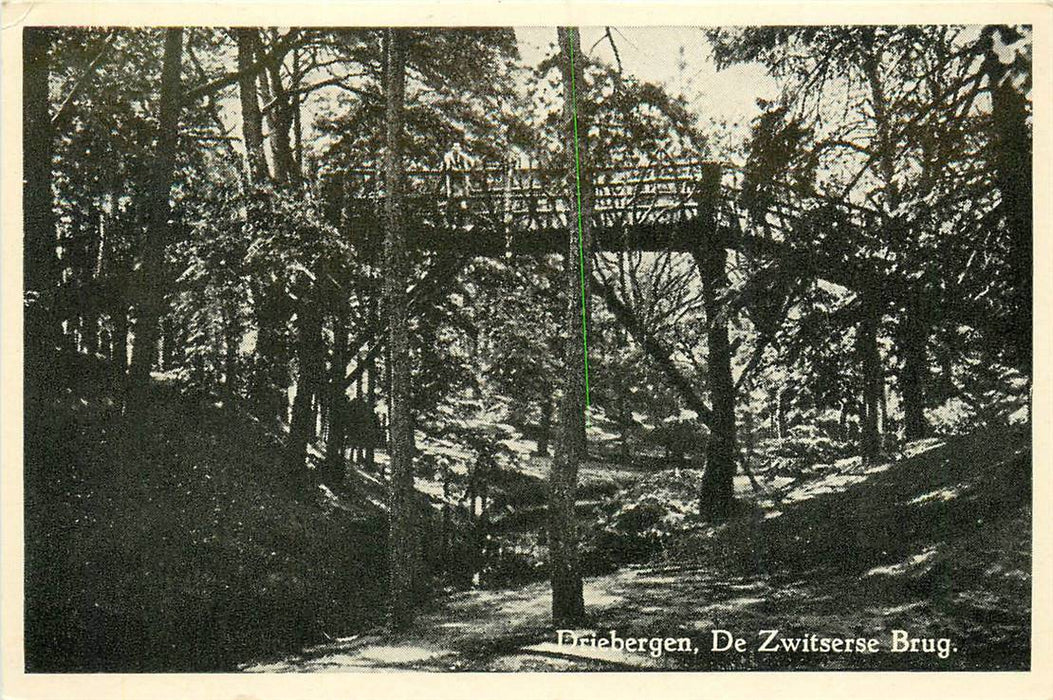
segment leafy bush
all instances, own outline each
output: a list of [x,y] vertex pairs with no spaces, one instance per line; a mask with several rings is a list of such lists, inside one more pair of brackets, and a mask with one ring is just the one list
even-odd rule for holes
[[852,453],[851,446],[841,441],[832,438],[814,425],[798,425],[791,428],[785,438],[777,438],[766,441],[763,446],[760,462],[762,471],[784,475],[797,475],[817,465],[832,463]]
[[672,533],[693,527],[697,522],[697,505],[701,487],[702,471],[693,469],[657,471],[629,487],[620,490],[606,500],[601,509],[598,529],[594,530],[585,546],[593,560],[620,563],[646,558],[663,548],[665,542]]

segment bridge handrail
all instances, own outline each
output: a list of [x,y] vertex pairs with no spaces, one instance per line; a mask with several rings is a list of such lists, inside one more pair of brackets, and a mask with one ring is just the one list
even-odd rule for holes
[[[484,162],[471,168],[454,170],[422,168],[410,169],[406,173],[411,199],[428,203],[422,209],[443,210],[445,176],[452,173],[469,175],[468,190],[452,198],[467,203],[475,216],[494,217],[509,227],[525,216],[528,227],[539,224],[536,217],[564,216],[570,208],[564,194],[551,186],[567,173],[563,169],[546,166]],[[593,192],[595,212],[606,221],[621,221],[629,224],[658,220],[678,211],[689,216],[697,212],[696,185],[701,178],[703,166],[715,164],[711,161],[692,159],[625,165],[611,165],[594,168]],[[740,225],[754,225],[786,231],[823,207],[839,212],[841,220],[850,225],[868,228],[881,214],[868,207],[818,194],[804,199],[786,183],[771,183],[772,197],[756,200],[763,209],[763,217],[752,201],[747,203],[741,179],[743,167],[720,162],[723,174],[719,209],[724,220],[738,221]],[[383,172],[375,168],[358,167],[329,171],[338,180],[343,176],[343,201],[375,202],[383,196]],[[548,218],[548,226],[556,221]]]

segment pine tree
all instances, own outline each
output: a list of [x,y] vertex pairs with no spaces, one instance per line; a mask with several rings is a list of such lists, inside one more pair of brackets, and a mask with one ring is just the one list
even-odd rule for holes
[[566,244],[564,251],[564,291],[566,295],[563,327],[564,339],[559,433],[550,476],[548,535],[553,617],[555,624],[569,624],[582,621],[585,613],[579,557],[579,536],[575,508],[579,467],[587,456],[585,387],[585,316],[582,304],[587,297],[586,285],[590,274],[585,265],[590,256],[582,254],[582,247],[588,243],[585,233],[579,229],[579,214],[582,225],[588,226],[590,213],[586,207],[579,213],[577,160],[585,150],[576,142],[586,130],[577,119],[576,101],[581,100],[584,83],[578,29],[561,27],[558,31],[564,100],[562,134],[569,213]]
[[51,37],[51,30],[46,28],[25,29],[23,36],[24,65],[23,120],[24,145],[23,150],[24,192],[23,218],[25,259],[24,275],[26,295],[32,295],[26,314],[26,351],[27,396],[52,384],[41,375],[52,363],[52,356],[61,332],[54,308],[58,285],[55,224],[51,189],[53,145],[54,137],[51,119],[48,90]]
[[140,274],[142,288],[136,325],[136,338],[131,366],[132,398],[132,415],[138,415],[145,403],[150,372],[157,357],[160,322],[164,307],[165,286],[163,282],[165,251],[170,239],[169,219],[171,214],[170,197],[178,146],[178,130],[181,99],[182,29],[172,28],[165,31],[164,54],[160,92],[158,132],[155,163],[145,205],[146,231],[143,247]]
[[389,511],[390,624],[393,629],[405,629],[413,619],[412,593],[413,545],[414,442],[411,397],[412,368],[410,360],[407,294],[407,259],[404,223],[404,194],[403,129],[405,93],[407,37],[404,30],[388,28],[385,32],[385,61],[384,91],[386,110],[386,135],[384,156],[385,192],[384,204],[385,246],[384,294],[389,334],[389,363],[391,376],[389,391],[389,448],[391,471]]

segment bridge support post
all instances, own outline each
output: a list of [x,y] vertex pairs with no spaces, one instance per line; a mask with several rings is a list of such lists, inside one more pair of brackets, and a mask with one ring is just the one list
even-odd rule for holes
[[724,298],[728,286],[727,255],[724,242],[717,236],[717,206],[720,193],[721,171],[718,164],[704,164],[698,189],[700,240],[692,251],[702,282],[707,331],[707,380],[711,404],[710,435],[707,446],[706,464],[700,498],[700,511],[704,518],[720,522],[730,517],[733,496],[733,481],[736,469],[735,391],[731,368],[731,351],[728,332],[728,317]]

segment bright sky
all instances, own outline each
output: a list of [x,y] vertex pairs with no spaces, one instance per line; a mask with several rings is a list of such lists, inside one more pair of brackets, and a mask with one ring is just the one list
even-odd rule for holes
[[[759,64],[737,65],[718,73],[713,63],[708,43],[701,29],[690,27],[611,27],[624,72],[644,81],[660,84],[671,94],[683,97],[703,128],[708,124],[726,122],[727,128],[714,130],[715,139],[711,143],[717,157],[728,158],[730,154],[720,152],[720,143],[741,143],[748,137],[750,122],[761,113],[756,103],[758,98],[773,100],[778,96],[778,86]],[[515,31],[523,64],[530,69],[556,52],[556,27],[516,27]],[[582,51],[611,65],[616,65],[614,53],[604,34],[604,27],[581,27]],[[332,87],[320,90],[304,104],[305,134],[309,141],[322,136],[313,128],[316,114],[334,109],[331,100],[340,89]],[[223,104],[224,118],[234,125],[240,121],[240,105],[233,90]]]
[[[713,64],[709,47],[701,29],[686,27],[612,27],[611,31],[625,72],[645,81],[662,84],[671,94],[683,96],[703,123],[725,121],[744,130],[759,112],[756,103],[757,98],[774,99],[779,94],[777,85],[760,65],[740,65],[718,72]],[[556,51],[556,29],[552,27],[520,27],[515,29],[523,62],[532,67]],[[582,49],[589,54],[615,66],[615,57],[609,42],[604,39],[604,27],[584,27],[580,29]]]

